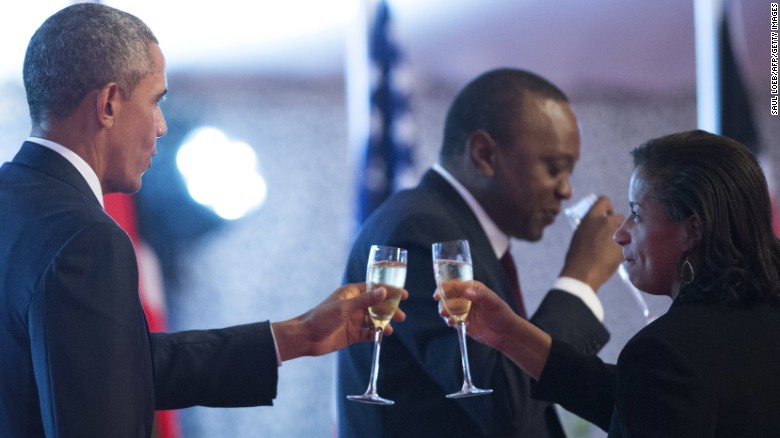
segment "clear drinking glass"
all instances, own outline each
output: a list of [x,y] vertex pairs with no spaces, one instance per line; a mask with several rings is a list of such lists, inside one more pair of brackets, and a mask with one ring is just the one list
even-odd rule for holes
[[472,304],[467,298],[457,297],[448,297],[442,285],[451,281],[460,281],[471,282],[473,278],[472,262],[468,240],[457,240],[452,241],[436,243],[432,244],[434,272],[437,286],[441,292],[443,303],[448,312],[456,321],[463,372],[463,381],[462,388],[457,392],[445,396],[449,398],[459,398],[493,393],[493,389],[481,389],[473,385],[471,377],[467,351],[465,322]]
[[[597,197],[594,193],[590,193],[569,207],[564,209],[564,213],[572,229],[576,229],[579,225],[582,219],[587,213],[596,201]],[[628,276],[625,266],[621,263],[618,268],[619,276],[627,287],[638,304],[647,323],[653,322],[654,318],[651,314],[648,306],[642,295],[641,291],[632,284]]]
[[380,287],[384,287],[387,292],[386,299],[380,303],[369,308],[369,314],[374,326],[374,345],[369,383],[366,392],[362,395],[350,395],[346,397],[350,400],[379,405],[393,405],[394,401],[381,398],[377,392],[377,381],[379,369],[379,359],[382,336],[385,327],[389,323],[399,304],[405,282],[407,267],[407,253],[405,249],[387,246],[372,245],[367,263],[366,288],[366,293]]

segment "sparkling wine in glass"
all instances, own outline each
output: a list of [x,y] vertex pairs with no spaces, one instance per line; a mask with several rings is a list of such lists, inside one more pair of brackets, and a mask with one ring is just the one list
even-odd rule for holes
[[440,242],[432,244],[434,273],[437,285],[441,293],[443,303],[448,312],[456,321],[463,373],[463,381],[462,388],[457,392],[445,396],[449,398],[459,398],[493,393],[493,389],[480,389],[472,383],[468,358],[466,339],[466,328],[465,321],[470,310],[471,302],[464,297],[447,296],[447,290],[446,286],[448,282],[471,282],[473,278],[472,263],[468,241],[463,239],[454,241]]
[[406,276],[407,264],[407,250],[399,248],[377,245],[371,247],[367,266],[366,285],[366,293],[380,287],[384,287],[387,292],[385,300],[369,308],[369,314],[374,326],[374,344],[371,369],[368,387],[365,393],[361,395],[350,395],[346,397],[350,400],[379,405],[393,405],[394,401],[380,397],[377,392],[377,382],[379,370],[379,359],[382,336],[384,329],[390,321],[398,306],[402,294]]
[[[564,213],[572,229],[576,229],[579,225],[582,219],[587,213],[596,201],[597,197],[594,193],[590,193],[569,207],[564,209]],[[624,265],[621,263],[618,269],[619,275],[639,305],[645,319],[648,324],[655,319],[651,314],[649,308],[640,291],[631,283]]]

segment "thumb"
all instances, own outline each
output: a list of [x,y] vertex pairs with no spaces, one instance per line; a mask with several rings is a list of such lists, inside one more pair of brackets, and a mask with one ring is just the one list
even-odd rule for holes
[[386,295],[386,289],[383,287],[378,287],[374,289],[365,293],[359,295],[349,300],[351,310],[358,309],[363,309],[374,305],[379,303],[385,299]]
[[495,303],[492,302],[490,294],[488,293],[488,289],[481,283],[475,280],[470,287],[464,291],[464,297],[468,299],[474,303],[483,306],[493,306]]
[[477,281],[472,281],[470,285],[464,291],[464,297],[468,299],[473,302],[481,301],[485,298],[485,294],[481,286],[483,285]]

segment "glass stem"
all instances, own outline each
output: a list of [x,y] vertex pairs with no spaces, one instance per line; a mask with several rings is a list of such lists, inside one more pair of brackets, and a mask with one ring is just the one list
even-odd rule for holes
[[645,318],[647,325],[655,319],[651,314],[649,308],[640,291],[632,284],[630,280],[627,272],[625,266],[621,263],[618,270],[621,278],[639,305]]
[[465,321],[457,322],[457,328],[461,357],[464,378],[463,387],[465,388],[469,388],[473,386],[472,384],[469,365],[468,358],[466,339],[466,330]]
[[383,327],[376,327],[374,334],[374,345],[370,377],[369,386],[367,392],[369,394],[377,395],[377,384],[379,368],[379,362],[381,343],[383,332]]

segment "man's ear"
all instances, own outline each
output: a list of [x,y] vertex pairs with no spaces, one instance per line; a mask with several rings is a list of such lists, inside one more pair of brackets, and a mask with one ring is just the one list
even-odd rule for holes
[[475,169],[484,176],[491,177],[494,175],[495,169],[496,152],[497,144],[490,134],[484,130],[480,129],[473,132],[467,139],[467,147],[470,160]]
[[116,112],[120,104],[121,97],[117,83],[110,83],[101,88],[96,97],[96,106],[98,122],[105,127],[112,127],[115,120]]

